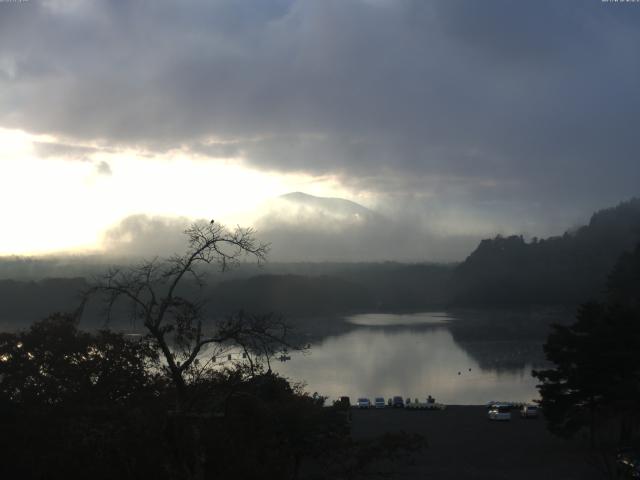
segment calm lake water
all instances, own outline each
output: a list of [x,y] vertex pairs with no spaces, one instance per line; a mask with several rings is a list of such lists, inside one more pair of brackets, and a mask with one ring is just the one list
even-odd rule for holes
[[395,395],[423,400],[430,394],[438,401],[449,404],[483,404],[491,400],[528,401],[537,398],[536,380],[530,375],[532,368],[540,366],[543,358],[541,351],[542,341],[517,338],[496,338],[492,334],[480,339],[476,334],[467,338],[464,328],[459,328],[465,321],[445,312],[427,312],[415,314],[373,314],[357,315],[344,319],[348,327],[345,332],[326,337],[313,344],[308,354],[293,354],[290,361],[274,365],[275,369],[293,381],[304,381],[307,385],[306,390],[329,396],[331,400],[343,395],[351,396],[352,402],[360,396],[371,398],[381,396],[386,399]]

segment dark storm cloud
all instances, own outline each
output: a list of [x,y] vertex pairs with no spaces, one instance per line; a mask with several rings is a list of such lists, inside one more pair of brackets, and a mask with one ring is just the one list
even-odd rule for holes
[[484,1],[287,0],[194,2],[55,1],[0,4],[0,124],[110,145],[142,146],[160,150],[179,146],[207,156],[242,155],[259,168],[340,175],[358,188],[415,196],[428,186],[445,200],[468,206],[520,204],[524,212],[536,204],[561,204],[583,213],[637,193],[640,170],[637,113],[640,109],[640,4],[617,4],[591,0],[579,2],[490,0]]
[[32,144],[35,151],[36,155],[42,158],[61,158],[67,160],[73,160],[77,161],[90,162],[94,163],[96,173],[100,175],[104,175],[108,176],[112,174],[111,168],[108,162],[103,160],[98,161],[92,160],[91,156],[97,153],[110,151],[109,149],[67,144],[63,143],[34,141]]

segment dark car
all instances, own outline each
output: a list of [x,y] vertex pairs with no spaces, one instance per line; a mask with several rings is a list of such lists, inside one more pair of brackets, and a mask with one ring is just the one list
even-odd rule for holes
[[393,399],[393,407],[396,408],[404,408],[404,401],[402,397],[400,396],[394,396]]
[[522,418],[526,418],[533,419],[538,418],[539,414],[539,410],[537,406],[533,405],[525,405],[521,407],[520,411],[520,415]]
[[350,401],[350,397],[346,396],[341,396],[338,400],[334,402],[334,406],[335,406],[340,409],[348,410],[351,406]]

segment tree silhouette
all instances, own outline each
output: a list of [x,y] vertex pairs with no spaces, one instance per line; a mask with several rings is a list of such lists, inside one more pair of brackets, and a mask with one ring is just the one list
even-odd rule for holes
[[627,442],[638,427],[640,406],[640,310],[637,303],[640,298],[639,282],[640,250],[640,245],[633,252],[623,255],[614,269],[609,281],[608,300],[602,303],[586,303],[579,308],[576,322],[569,326],[555,325],[545,345],[546,356],[556,367],[532,373],[542,382],[539,388],[542,399],[541,403],[551,430],[561,435],[570,436],[585,428],[589,430],[592,446],[596,443],[598,433],[603,434],[605,423],[608,427],[608,433],[611,441],[611,432],[617,432],[618,440]]
[[[155,347],[144,339],[132,340],[121,334],[108,331],[89,333],[78,330],[74,319],[71,315],[56,314],[35,323],[27,331],[0,334],[0,423],[3,433],[0,437],[0,449],[3,459],[0,463],[0,478],[93,478],[98,479],[139,477],[144,472],[157,478],[167,464],[163,461],[162,429],[163,393],[166,383],[157,375],[158,356]],[[147,448],[153,441],[158,448]]]
[[37,405],[55,406],[63,403],[70,404],[90,403],[94,404],[125,405],[136,395],[152,388],[155,381],[155,375],[151,373],[158,366],[158,355],[153,345],[144,340],[130,341],[120,334],[105,330],[92,334],[78,330],[75,321],[70,315],[55,314],[42,321],[34,323],[28,331],[15,333],[0,333],[0,396],[5,400],[24,405]]
[[[201,288],[205,283],[204,266],[213,265],[224,271],[247,256],[261,262],[265,260],[269,246],[257,241],[253,230],[237,227],[233,232],[212,220],[209,224],[195,223],[185,231],[188,241],[186,252],[163,259],[151,259],[131,267],[111,270],[95,281],[85,294],[85,299],[99,294],[105,302],[108,319],[112,317],[117,302],[126,302],[132,321],[141,323],[158,347],[164,359],[163,367],[176,389],[176,411],[187,412],[193,400],[189,398],[188,383],[202,375],[233,346],[242,350],[243,357],[252,372],[263,359],[267,362],[278,351],[293,347],[287,343],[288,326],[281,319],[272,315],[251,315],[240,312],[217,322],[205,322],[205,300],[198,298],[186,298],[181,295],[181,287],[191,279]],[[202,362],[199,356],[207,356]]]

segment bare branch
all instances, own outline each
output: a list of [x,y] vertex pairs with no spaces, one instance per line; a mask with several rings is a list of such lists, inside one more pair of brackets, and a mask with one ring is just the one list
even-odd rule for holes
[[[198,223],[194,224],[184,232],[187,237],[187,248],[184,254],[177,254],[163,260],[155,258],[127,268],[112,268],[88,289],[83,300],[83,308],[87,297],[101,295],[107,312],[107,321],[111,321],[116,305],[121,301],[127,302],[133,320],[140,319],[164,356],[167,370],[178,391],[178,395],[184,397],[187,387],[185,376],[202,371],[196,360],[208,344],[224,345],[231,344],[239,346],[244,350],[252,368],[254,360],[265,359],[270,366],[269,357],[286,348],[291,348],[285,341],[288,330],[284,322],[269,316],[247,316],[241,313],[222,322],[211,332],[205,335],[203,327],[203,304],[194,299],[183,299],[178,292],[186,277],[192,278],[200,289],[205,285],[205,273],[199,267],[215,264],[224,272],[245,257],[252,258],[259,263],[264,262],[270,246],[257,242],[254,229],[237,227],[231,232],[220,224],[212,221],[206,224]],[[209,366],[215,362],[204,362]]]

